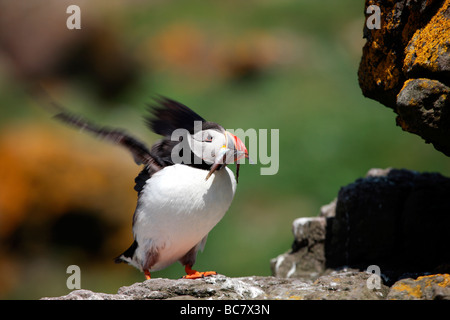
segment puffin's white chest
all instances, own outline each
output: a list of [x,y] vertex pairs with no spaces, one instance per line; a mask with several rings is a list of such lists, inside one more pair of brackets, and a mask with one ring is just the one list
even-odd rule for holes
[[204,170],[194,168],[184,165],[177,164],[165,168],[153,175],[146,183],[140,197],[133,229],[136,239],[139,244],[137,255],[144,256],[149,247],[153,247],[159,251],[158,263],[151,270],[158,270],[178,260],[203,239],[209,232],[222,218],[231,204],[236,190],[236,182],[232,171],[226,167],[216,172],[207,180],[204,180],[208,172]]

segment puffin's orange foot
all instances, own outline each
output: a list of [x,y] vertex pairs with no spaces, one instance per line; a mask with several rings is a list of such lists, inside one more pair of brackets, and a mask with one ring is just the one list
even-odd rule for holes
[[186,264],[185,269],[186,275],[182,277],[185,279],[194,279],[203,278],[208,276],[215,275],[218,273],[214,271],[211,271],[201,272],[191,269],[191,267],[187,265]]
[[215,275],[218,273],[214,271],[211,271],[201,272],[195,271],[194,273],[183,276],[183,279],[194,279],[203,278],[208,276]]
[[146,279],[147,280],[151,279],[151,276],[149,270],[144,270],[144,274]]

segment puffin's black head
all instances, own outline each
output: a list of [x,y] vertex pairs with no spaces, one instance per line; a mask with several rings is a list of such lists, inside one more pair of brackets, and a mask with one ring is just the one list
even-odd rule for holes
[[[163,141],[156,145],[157,149],[165,151],[167,160],[168,155],[182,139],[186,139],[191,153],[190,162],[185,164],[204,169],[209,171],[206,177],[207,180],[216,170],[219,170],[229,163],[235,162],[237,166],[236,177],[238,177],[239,165],[238,161],[243,158],[248,158],[248,152],[244,144],[238,137],[227,131],[217,123],[207,121],[186,106],[173,100],[162,97],[155,99],[158,104],[157,106],[151,106],[152,118],[147,118],[147,123],[152,131],[165,137]],[[179,140],[172,140],[177,129],[188,133]],[[172,157],[171,158],[172,163],[177,163]]]

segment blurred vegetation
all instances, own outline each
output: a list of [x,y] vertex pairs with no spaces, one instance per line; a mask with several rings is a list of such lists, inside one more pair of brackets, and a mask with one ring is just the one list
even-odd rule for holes
[[[53,122],[50,118],[27,93],[28,83],[40,81],[53,97],[73,111],[77,112],[100,124],[124,128],[150,145],[159,138],[147,130],[142,120],[147,104],[155,94],[162,94],[188,105],[205,118],[229,128],[280,129],[279,173],[272,176],[260,175],[261,164],[242,166],[236,198],[226,216],[211,232],[204,253],[199,253],[195,267],[200,270],[215,270],[228,276],[270,275],[270,259],[288,250],[292,244],[291,223],[297,217],[318,215],[321,206],[332,201],[341,187],[365,175],[370,168],[393,167],[450,174],[449,159],[415,136],[404,132],[396,126],[394,113],[378,103],[363,97],[358,84],[357,71],[363,43],[364,5],[362,1],[349,0],[337,1],[183,1],[98,1],[95,5],[80,1],[60,2],[60,10],[52,9],[50,13],[61,19],[61,33],[53,36],[66,38],[61,47],[70,49],[57,51],[53,45],[42,51],[51,57],[45,70],[29,74],[11,61],[11,52],[4,51],[5,37],[0,39],[0,99],[0,179],[0,191],[13,193],[23,197],[0,197],[0,209],[20,207],[15,214],[0,211],[0,229],[8,220],[17,221],[6,234],[0,235],[0,299],[33,299],[66,294],[67,265],[80,265],[82,289],[115,293],[119,287],[143,280],[143,275],[132,267],[114,264],[112,259],[131,244],[131,218],[134,210],[136,195],[132,189],[134,176],[140,171],[127,153]],[[65,30],[66,8],[70,4],[79,4],[82,12],[82,30]],[[9,36],[19,43],[30,37],[38,39],[44,29],[24,30],[9,29]],[[165,270],[153,273],[154,277],[178,278],[184,274],[181,265],[175,264]],[[44,15],[34,14],[33,20],[45,19],[51,6],[42,1]],[[36,53],[30,50],[39,65],[44,65]],[[26,20],[12,19],[18,26]],[[8,18],[3,10],[0,21]],[[18,206],[14,201],[33,205]],[[30,183],[21,185],[31,175]]]

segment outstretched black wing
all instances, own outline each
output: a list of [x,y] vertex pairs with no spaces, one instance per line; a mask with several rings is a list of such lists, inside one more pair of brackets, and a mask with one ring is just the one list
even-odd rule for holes
[[54,116],[55,118],[89,133],[97,137],[113,143],[121,145],[130,151],[134,159],[137,164],[144,164],[149,171],[154,172],[159,171],[164,166],[158,156],[153,154],[144,144],[128,134],[124,130],[112,129],[105,127],[100,127],[82,118],[82,117],[71,114],[65,111],[63,111]]
[[112,129],[105,127],[100,127],[77,115],[72,114],[51,98],[47,91],[40,86],[33,85],[28,88],[28,90],[31,96],[35,97],[38,102],[40,102],[41,106],[49,112],[57,114],[53,117],[97,137],[122,146],[129,150],[137,164],[144,164],[148,172],[151,174],[160,170],[164,167],[163,161],[146,147],[145,144],[130,135],[123,130],[116,129]]
[[153,117],[146,117],[146,123],[152,131],[165,137],[170,137],[173,131],[182,127],[192,133],[194,126],[195,121],[207,122],[203,118],[186,106],[173,100],[163,97],[159,97],[154,99],[157,105],[149,105],[150,111]]
[[[57,113],[54,117],[59,120],[93,135],[98,138],[123,146],[130,151],[134,159],[137,164],[144,164],[145,166],[135,180],[135,189],[139,195],[147,180],[156,172],[167,166],[173,165],[172,156],[172,149],[181,141],[175,141],[171,140],[171,136],[174,130],[182,128],[188,130],[191,134],[194,131],[195,121],[201,121],[203,129],[212,128],[220,130],[224,130],[221,126],[215,123],[207,121],[186,106],[178,102],[161,96],[154,99],[156,103],[150,106],[150,110],[151,116],[145,118],[147,124],[152,131],[164,137],[161,140],[155,143],[149,151],[146,145],[130,135],[124,130],[101,127],[77,115],[72,114],[65,109],[50,98],[44,91],[38,93],[47,100],[47,109]],[[198,164],[194,159],[194,154],[190,153],[191,161],[188,165],[207,170],[209,171],[210,165],[202,162]]]

